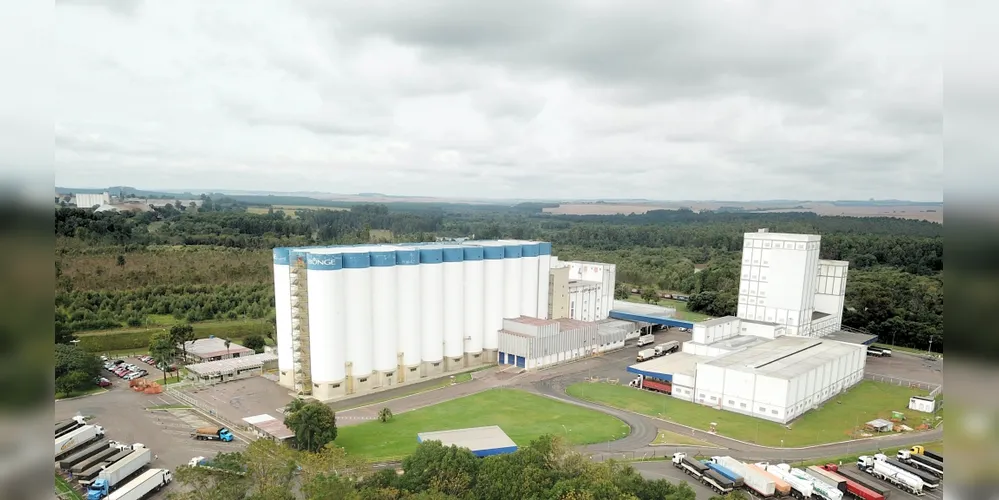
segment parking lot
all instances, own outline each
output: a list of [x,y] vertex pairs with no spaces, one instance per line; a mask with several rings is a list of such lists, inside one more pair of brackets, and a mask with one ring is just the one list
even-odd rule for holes
[[[78,415],[88,417],[90,422],[105,427],[105,438],[129,444],[141,443],[151,450],[154,457],[148,467],[174,469],[179,466],[187,464],[192,457],[199,456],[212,457],[219,452],[239,451],[245,448],[246,443],[238,439],[228,443],[193,439],[190,433],[199,427],[217,425],[193,410],[179,409],[156,409],[165,406],[180,406],[179,402],[167,394],[151,395],[133,391],[128,386],[128,382],[104,371],[104,376],[113,383],[107,392],[55,402],[54,420],[58,421]],[[165,498],[166,493],[160,492],[152,498]],[[156,370],[156,374],[162,379],[162,372]],[[162,491],[172,490],[172,486]],[[141,365],[133,360],[129,362]]]
[[198,400],[203,408],[209,409],[229,421],[242,424],[242,418],[266,413],[277,418],[282,419],[280,411],[293,399],[288,390],[280,386],[276,383],[263,377],[252,377],[201,388],[188,388],[184,390],[185,394]]

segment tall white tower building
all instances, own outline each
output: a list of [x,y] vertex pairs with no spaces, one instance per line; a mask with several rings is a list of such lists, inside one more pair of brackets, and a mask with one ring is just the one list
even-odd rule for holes
[[785,326],[785,333],[791,335],[811,336],[811,322],[815,306],[815,295],[817,288],[819,257],[821,236],[817,235],[778,233],[770,233],[766,228],[754,233],[745,233],[737,315],[740,319],[770,322]]

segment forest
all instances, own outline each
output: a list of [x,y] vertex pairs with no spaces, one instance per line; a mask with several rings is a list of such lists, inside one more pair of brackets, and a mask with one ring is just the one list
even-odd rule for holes
[[735,313],[742,233],[768,227],[773,232],[804,232],[822,235],[822,258],[851,261],[844,324],[879,335],[882,341],[925,350],[932,338],[933,351],[943,351],[943,226],[935,223],[888,218],[829,217],[806,213],[764,214],[659,210],[640,215],[574,216],[542,214],[543,204],[526,204],[501,211],[428,208],[400,210],[377,204],[355,205],[346,210],[297,209],[294,214],[276,210],[258,214],[249,213],[239,201],[229,200],[195,208],[171,207],[143,213],[100,213],[70,208],[56,209],[56,322],[61,331],[70,333],[140,326],[155,314],[189,322],[273,318],[272,276],[270,250],[273,246],[431,241],[438,237],[512,238],[552,241],[555,253],[563,260],[589,260],[616,263],[620,286],[690,294],[689,309],[715,316]]

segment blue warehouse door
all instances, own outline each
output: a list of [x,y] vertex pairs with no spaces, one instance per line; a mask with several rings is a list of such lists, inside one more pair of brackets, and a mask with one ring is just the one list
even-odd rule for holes
[[499,364],[506,364],[506,354],[502,352],[499,352]]
[[526,368],[526,361],[525,357],[516,356],[516,366],[522,368]]

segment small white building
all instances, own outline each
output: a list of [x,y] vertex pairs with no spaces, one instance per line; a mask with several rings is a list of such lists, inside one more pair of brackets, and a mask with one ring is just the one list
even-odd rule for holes
[[909,401],[908,406],[909,409],[926,413],[934,413],[936,402],[933,398],[917,396],[912,396]]
[[611,320],[597,323],[580,321],[566,318],[546,320],[521,316],[517,319],[504,319],[504,328],[499,331],[499,365],[513,365],[530,370],[552,365],[599,353],[624,347],[625,339],[637,335],[638,325],[627,321]]
[[255,354],[254,350],[233,342],[229,342],[228,347],[225,340],[217,337],[210,337],[185,342],[183,348],[189,360],[195,362],[204,362],[249,356]]

